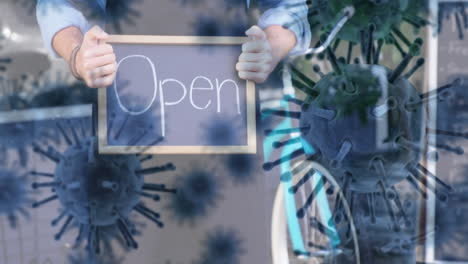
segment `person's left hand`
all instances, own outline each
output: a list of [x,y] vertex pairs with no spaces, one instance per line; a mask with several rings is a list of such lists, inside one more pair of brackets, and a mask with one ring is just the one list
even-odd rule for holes
[[236,69],[240,78],[242,79],[254,81],[257,83],[263,83],[274,69],[277,63],[274,62],[271,46],[267,38],[267,34],[258,26],[253,26],[248,31],[247,29],[246,34],[249,38],[249,41],[243,44],[241,54],[236,65]]

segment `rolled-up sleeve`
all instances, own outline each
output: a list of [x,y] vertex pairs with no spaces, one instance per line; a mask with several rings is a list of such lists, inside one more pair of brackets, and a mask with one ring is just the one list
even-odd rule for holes
[[38,0],[36,11],[37,20],[40,28],[44,44],[52,56],[58,57],[58,55],[53,48],[52,43],[53,39],[58,32],[67,27],[74,26],[80,29],[84,33],[89,30],[90,26],[84,15],[69,0]]
[[305,0],[289,0],[287,1],[279,1],[279,3],[265,11],[260,18],[259,22],[259,26],[264,29],[269,26],[274,25],[288,26],[288,28],[295,34],[297,41],[296,46],[291,50],[290,55],[294,55],[304,53],[309,48],[312,36],[310,26],[308,20],[308,8]]

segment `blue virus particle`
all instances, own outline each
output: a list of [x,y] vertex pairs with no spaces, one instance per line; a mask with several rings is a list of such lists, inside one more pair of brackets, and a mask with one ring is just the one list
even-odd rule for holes
[[245,32],[247,31],[248,27],[247,23],[245,23],[241,21],[240,21],[236,23],[234,22],[230,23],[225,27],[227,27],[226,32],[227,32],[226,35],[231,36],[245,36]]
[[448,19],[449,20],[454,19],[455,21],[459,39],[463,40],[464,38],[465,32],[468,28],[468,12],[467,14],[468,3],[464,2],[439,2],[438,23],[438,28],[439,34],[444,29],[444,25]]
[[195,169],[180,176],[176,179],[176,185],[177,193],[170,197],[168,208],[172,213],[173,217],[182,224],[188,222],[192,224],[201,217],[207,216],[210,210],[216,207],[220,199],[222,199],[221,191],[222,187],[222,182],[211,172],[199,169]]
[[[126,146],[133,146],[137,145],[144,146],[152,146],[157,145],[164,140],[161,133],[161,124],[156,124],[147,120],[152,120],[159,119],[159,113],[149,111],[137,116],[124,112],[120,108],[110,110],[107,126],[107,141],[109,145]],[[120,80],[117,82],[122,83],[122,88],[119,92],[118,96],[122,102],[122,104],[126,106],[128,110],[137,112],[141,110],[142,105],[146,104],[146,99],[143,97],[130,94],[132,92],[128,89],[130,82],[127,80]]]
[[202,141],[206,142],[210,145],[219,146],[228,146],[237,145],[241,144],[242,137],[246,137],[240,129],[242,121],[231,116],[225,117],[218,116],[214,115],[210,120],[202,124],[203,128],[203,135],[200,135]]
[[[446,202],[453,188],[434,175],[419,161],[426,145],[435,150],[453,150],[452,146],[429,143],[426,136],[435,134],[463,138],[467,138],[467,133],[448,131],[432,128],[427,125],[426,105],[432,101],[446,101],[454,95],[451,90],[458,82],[451,83],[426,93],[420,93],[408,80],[424,63],[424,59],[418,59],[410,69],[410,62],[421,53],[422,39],[417,38],[410,46],[401,62],[392,70],[378,64],[380,58],[374,48],[365,49],[362,55],[365,59],[364,63],[347,64],[344,58],[338,60],[331,46],[326,49],[326,54],[333,70],[327,74],[323,73],[318,65],[314,65],[307,74],[291,65],[292,79],[294,86],[305,95],[304,99],[287,97],[286,100],[298,106],[299,111],[287,111],[275,109],[264,109],[263,114],[295,119],[299,122],[299,127],[288,129],[267,131],[267,135],[287,135],[294,133],[299,135],[286,140],[273,143],[273,147],[280,148],[298,143],[300,147],[276,160],[264,163],[264,169],[269,170],[286,162],[302,157],[319,162],[335,176],[350,205],[354,220],[363,216],[356,211],[358,195],[367,194],[370,223],[374,225],[386,224],[379,220],[378,210],[383,209],[381,213],[390,224],[390,230],[395,236],[406,230],[414,228],[415,223],[405,210],[396,184],[405,181],[425,199],[431,191],[439,201]],[[329,220],[332,224],[342,222],[345,215],[340,201],[336,200],[332,215]],[[313,192],[297,211],[296,218],[303,219],[316,197]],[[294,195],[309,182],[314,171],[310,171],[295,185],[289,190]],[[313,72],[322,78],[316,82],[307,75]],[[428,184],[426,177],[435,181],[436,185]],[[367,42],[375,43],[371,36]],[[376,207],[379,198],[382,206]],[[334,194],[333,190],[327,191],[328,194]],[[281,178],[288,181],[290,176]],[[454,150],[455,154],[463,154]]]
[[[97,91],[94,89],[90,89],[82,82],[77,81],[71,82],[67,75],[63,75],[60,71],[55,74],[46,74],[42,77],[34,78],[29,78],[29,76],[24,76],[20,79],[16,80],[5,79],[1,79],[0,86],[2,97],[0,97],[0,111],[7,111],[29,109],[34,108],[67,106],[81,104],[97,104]],[[26,86],[30,86],[34,93],[25,95],[24,90]]]
[[233,11],[226,10],[223,16],[212,14],[208,15],[204,13],[197,16],[194,22],[193,21],[194,34],[198,36],[245,36],[245,32],[248,28],[247,18],[245,14]]
[[[19,163],[22,167],[26,167],[30,159],[28,150],[29,150],[34,140],[46,143],[51,141],[55,141],[56,134],[54,130],[50,130],[45,128],[38,128],[36,121],[14,121],[4,120],[2,115],[2,121],[6,122],[0,122],[0,156],[5,162],[14,157],[9,151],[13,151],[16,152]],[[0,100],[1,107],[0,108],[13,106],[22,108],[24,105],[20,97],[13,95],[9,95]],[[4,112],[0,114],[10,115],[16,113],[25,115],[27,110],[16,112],[18,110],[13,110],[11,111]]]
[[204,248],[202,252],[199,260],[195,261],[196,264],[240,264],[242,255],[244,255],[246,251],[243,244],[243,240],[235,229],[229,229],[221,227],[218,227],[212,231],[208,233],[203,243]]
[[140,116],[136,117],[129,114],[118,115],[114,112],[110,114],[110,117],[107,130],[107,139],[110,145],[128,145],[132,146],[136,145],[153,146],[158,144],[165,139],[160,134],[159,129],[154,127],[153,125],[146,120],[154,120],[153,113],[148,112]]
[[155,223],[159,228],[164,226],[160,218],[160,214],[146,206],[142,198],[152,201],[160,201],[160,193],[174,194],[176,189],[171,189],[163,184],[145,183],[144,176],[174,170],[174,165],[169,163],[159,167],[141,168],[142,162],[149,160],[152,156],[126,155],[98,155],[97,150],[97,139],[92,136],[84,136],[79,126],[69,122],[56,121],[56,125],[58,129],[68,146],[64,152],[60,153],[51,144],[46,148],[37,143],[33,143],[33,151],[55,163],[56,167],[53,173],[32,171],[32,175],[50,179],[50,181],[33,183],[32,188],[51,188],[54,194],[33,204],[34,209],[57,199],[64,210],[51,224],[56,225],[65,219],[59,232],[54,237],[58,241],[74,221],[79,227],[76,243],[80,244],[83,240],[87,240],[89,250],[98,254],[101,250],[102,232],[105,227],[116,226],[129,248],[138,248],[138,244],[134,238],[135,232],[130,217],[132,212],[136,212]]
[[398,29],[403,20],[415,26],[420,27],[427,24],[426,20],[418,16],[417,12],[412,14],[406,13],[409,1],[394,1],[386,0],[382,1],[364,0],[347,0],[343,1],[335,0],[320,0],[316,1],[312,1],[310,7],[310,15],[323,27],[324,31],[331,30],[344,14],[341,12],[347,7],[353,7],[355,12],[348,23],[346,24],[338,35],[339,39],[347,40],[356,43],[361,42],[360,35],[367,30],[372,25],[376,26],[373,33],[374,38],[379,39],[383,39],[392,35],[401,35]]
[[219,20],[218,21],[215,17],[208,15],[200,15],[196,20],[194,24],[194,30],[196,35],[201,36],[219,36],[223,35],[224,31],[222,25]]
[[29,215],[26,209],[32,202],[29,196],[29,191],[27,187],[27,174],[21,174],[17,172],[22,170],[17,168],[0,167],[0,215],[7,217],[9,224],[11,228],[16,228],[18,221],[19,214],[28,219]]
[[245,2],[237,0],[219,1],[215,1],[189,0],[182,0],[181,4],[188,7],[191,14],[193,14],[195,8],[203,7],[204,11],[196,16],[193,22],[193,33],[197,36],[245,36],[245,31],[249,28],[247,14],[242,6],[245,6]]
[[0,124],[0,134],[1,154],[6,156],[8,150],[12,149],[16,151],[18,155],[20,162],[21,166],[26,166],[29,160],[28,149],[34,140],[35,136],[35,122],[16,122],[12,123]]
[[106,17],[107,23],[112,25],[116,32],[121,33],[122,31],[122,23],[126,23],[127,25],[134,26],[136,25],[136,21],[141,15],[136,6],[144,1],[142,0],[107,0],[106,11]]
[[235,184],[243,184],[241,185],[248,184],[254,182],[258,172],[258,161],[255,155],[243,154],[231,154],[226,156],[224,163],[229,177],[233,180]]
[[[405,47],[410,48],[411,42],[400,29],[401,24],[406,23],[418,30],[430,22],[420,16],[427,10],[426,5],[428,4],[424,0],[418,1],[398,1],[386,0],[382,1],[366,0],[319,0],[307,2],[309,10],[307,16],[309,20],[312,32],[319,34],[321,37],[313,47],[316,48],[329,41],[335,51],[345,40],[348,44],[347,46],[348,52],[347,63],[351,63],[351,57],[355,47],[361,45],[361,53],[365,54],[364,49],[375,49],[378,54],[385,43],[394,47],[405,57]],[[294,21],[283,26],[288,28],[299,22]],[[368,40],[373,39],[378,40],[378,44],[375,48],[373,43]],[[295,8],[298,3],[290,3],[291,8]],[[341,27],[341,31],[333,32]]]
[[[81,83],[67,84],[64,79],[58,77],[57,81],[53,82],[48,79],[40,84],[36,82],[32,86],[40,92],[31,99],[24,96],[21,91],[24,90],[25,80],[3,80],[2,85],[2,89],[5,93],[0,98],[0,112],[7,112],[25,110],[41,107],[55,107],[79,104],[88,104],[97,103],[97,92],[90,89]],[[6,151],[13,149],[17,152],[22,166],[26,166],[29,159],[27,151],[35,140],[45,143],[56,140],[57,131],[54,129],[48,129],[44,128],[36,129],[36,122],[32,121],[25,121],[23,122],[9,122],[0,124],[0,152],[2,156],[7,156]]]
[[67,106],[81,104],[97,104],[97,91],[88,87],[82,82],[66,83],[68,82],[62,81],[50,82],[46,81],[45,83],[35,86],[40,92],[35,95],[30,101],[30,105],[35,108],[50,107]]
[[[83,14],[87,17],[97,20],[106,22],[110,26],[118,33],[122,33],[122,25],[136,26],[136,20],[141,17],[141,13],[138,9],[139,5],[145,1],[141,0],[106,0],[106,4],[105,7],[100,4],[100,1],[92,0],[83,0],[81,1],[74,1],[74,3]],[[60,5],[57,7],[60,8]]]

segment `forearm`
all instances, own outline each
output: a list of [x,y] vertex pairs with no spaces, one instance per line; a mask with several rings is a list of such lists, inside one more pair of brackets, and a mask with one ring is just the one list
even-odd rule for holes
[[[308,21],[308,6],[306,0],[277,0],[273,1],[262,1],[266,3],[276,3],[275,5],[267,4],[269,9],[264,12],[258,22],[260,27],[266,31],[274,31],[267,35],[273,35],[277,34],[279,38],[269,42],[275,46],[274,51],[279,57],[283,58],[287,55],[299,55],[306,51],[309,47],[311,40],[311,34],[310,25]],[[284,54],[285,49],[289,51],[289,54]],[[295,45],[291,48],[292,42]],[[287,29],[282,27],[287,25]]]
[[55,36],[52,41],[52,45],[54,50],[58,54],[69,64],[72,52],[76,47],[82,43],[83,39],[83,34],[80,29],[74,26],[70,26],[58,32]]
[[295,34],[293,32],[278,25],[271,25],[266,28],[265,31],[268,41],[270,45],[274,64],[276,64],[286,57],[290,52],[296,45],[297,41]]

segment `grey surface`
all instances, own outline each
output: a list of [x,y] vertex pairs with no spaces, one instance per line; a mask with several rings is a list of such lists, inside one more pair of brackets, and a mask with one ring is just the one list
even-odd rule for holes
[[[439,227],[435,234],[435,259],[446,261],[468,261],[468,251],[467,236],[468,224],[465,218],[468,212],[463,195],[466,191],[467,186],[467,155],[468,145],[467,140],[460,138],[450,138],[450,146],[463,147],[465,150],[465,154],[460,156],[446,151],[440,151],[436,174],[440,178],[454,187],[456,192],[452,194],[452,197],[447,206],[437,201],[435,225]],[[444,29],[439,36],[438,41],[438,87],[443,86],[451,82],[458,77],[466,78],[468,71],[468,42],[465,29],[465,40],[459,40],[454,16],[451,19],[446,21],[444,25]],[[453,110],[448,113],[442,113],[438,110],[439,114],[437,117],[439,123],[450,124],[448,130],[452,131],[459,127],[466,131],[466,109],[462,112]],[[468,93],[466,92],[457,95],[457,100],[464,100],[465,104],[468,100]],[[448,109],[442,105],[447,102],[438,103],[438,108],[443,109]],[[443,140],[448,138],[441,137]]]

